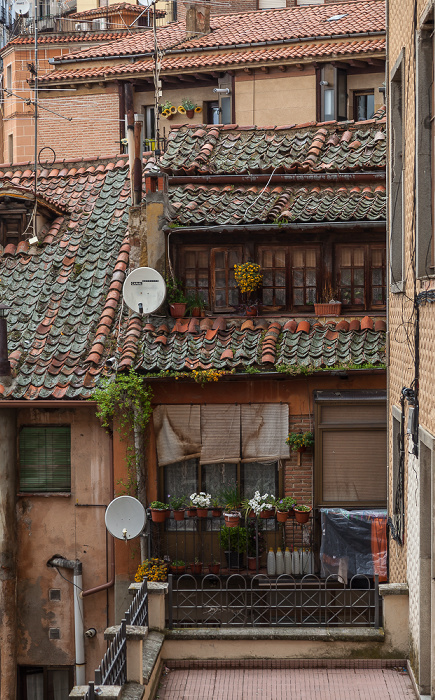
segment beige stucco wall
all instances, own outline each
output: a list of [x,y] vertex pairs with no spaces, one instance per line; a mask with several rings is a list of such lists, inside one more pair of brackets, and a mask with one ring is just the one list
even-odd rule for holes
[[236,82],[236,120],[237,124],[263,126],[301,123],[316,119],[316,92],[315,75],[307,75],[284,77],[269,76],[265,79],[255,79],[255,73],[253,79]]
[[[53,568],[47,567],[46,562],[56,554],[71,560],[79,559],[83,565],[83,588],[87,589],[107,582],[106,555],[105,505],[111,501],[109,471],[111,467],[110,436],[101,428],[92,405],[73,410],[41,410],[29,408],[19,412],[18,425],[42,425],[71,424],[71,496],[54,495],[18,495],[17,511],[18,527],[18,663],[25,665],[73,665],[75,659],[72,572],[66,569],[60,570],[65,579]],[[107,623],[107,593],[104,591],[84,598],[84,620],[85,630],[91,627],[97,628],[97,637],[85,640],[86,666],[86,678],[92,679],[94,670],[98,665],[106,648],[103,636]],[[61,601],[52,601],[48,597],[51,588],[61,589]],[[49,628],[60,628],[60,640],[49,639]]]

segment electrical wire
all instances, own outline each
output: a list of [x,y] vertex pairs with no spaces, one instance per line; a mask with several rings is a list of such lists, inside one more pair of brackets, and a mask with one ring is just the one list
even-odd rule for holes
[[69,583],[71,585],[75,587],[79,590],[82,591],[83,589],[75,583],[69,579],[67,578],[62,574],[57,566],[52,567],[55,568],[57,572],[61,577],[63,579]]

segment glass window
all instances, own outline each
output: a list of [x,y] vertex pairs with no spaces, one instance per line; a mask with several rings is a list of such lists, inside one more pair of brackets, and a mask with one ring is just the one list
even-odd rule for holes
[[19,436],[19,466],[20,470],[19,489],[24,492],[71,492],[71,433],[70,426],[40,427],[32,426],[30,427],[22,427]]
[[185,248],[183,252],[184,258],[184,278],[186,293],[194,295],[198,294],[206,304],[209,304],[209,253],[207,249],[189,248]]
[[287,302],[286,285],[287,251],[285,247],[279,247],[273,248],[269,247],[259,249],[260,264],[262,268],[263,277],[262,294],[262,302],[264,306],[279,308],[285,307]]
[[354,121],[362,121],[367,120],[372,118],[374,113],[374,91],[368,91],[364,92],[354,92]]
[[237,248],[217,248],[211,250],[211,260],[213,293],[212,306],[215,311],[233,310],[239,304],[239,291],[236,285],[234,273],[234,265],[238,263],[242,262],[242,250],[240,246]]
[[365,306],[365,283],[365,247],[347,246],[341,246],[339,253],[339,276],[340,296],[343,306]]
[[330,64],[325,64],[320,71],[320,95],[321,99],[320,110],[320,115],[321,121],[342,120],[347,120],[347,75],[345,70],[335,67]]
[[38,667],[18,667],[18,700],[68,700],[70,692],[73,686],[73,671],[71,667],[58,668]]

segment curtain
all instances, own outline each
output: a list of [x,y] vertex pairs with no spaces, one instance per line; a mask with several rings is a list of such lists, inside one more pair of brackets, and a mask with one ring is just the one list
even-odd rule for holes
[[200,405],[158,405],[153,412],[153,418],[156,440],[159,466],[162,466],[194,457],[198,457],[201,451],[200,416]]
[[240,459],[240,405],[228,404],[218,405],[205,405],[201,407],[201,432],[202,442],[200,462],[202,464],[222,462],[238,462]]
[[288,435],[289,417],[288,404],[247,404],[241,406],[242,440],[242,461],[258,461],[262,459],[275,460],[289,458],[289,447],[285,441]]

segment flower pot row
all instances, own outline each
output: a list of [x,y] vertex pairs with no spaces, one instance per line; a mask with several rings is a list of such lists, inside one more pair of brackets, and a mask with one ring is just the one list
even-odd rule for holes
[[[170,574],[180,575],[185,574],[187,569],[190,568],[192,574],[197,574],[197,575],[202,573],[203,566],[203,562],[195,562],[188,565],[184,564],[170,564]],[[210,574],[219,574],[220,568],[220,562],[207,564],[208,570]]]
[[[274,508],[261,511],[259,517],[262,519],[270,519],[276,516],[278,522],[285,522],[290,518],[294,517],[296,521],[302,524],[308,522],[311,510],[299,510],[295,507],[289,511],[275,511]],[[209,509],[203,508],[189,508],[185,511],[185,509],[173,511],[175,521],[183,521],[185,516],[186,511],[189,517],[207,518]],[[235,511],[224,512],[224,519],[226,527],[237,527],[240,523],[242,516],[240,512]],[[150,509],[151,513],[152,521],[156,523],[164,523],[170,516],[170,509]],[[213,517],[221,517],[221,509],[212,509],[212,513]],[[256,516],[252,510],[248,517],[254,519]]]

